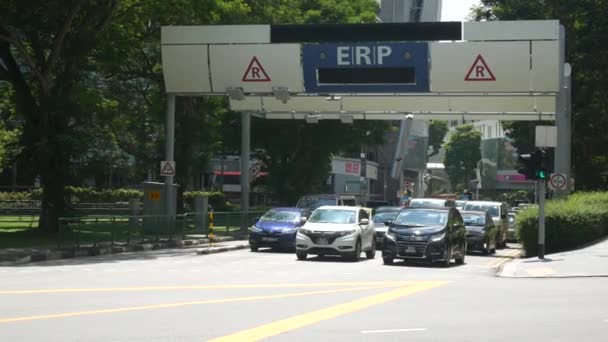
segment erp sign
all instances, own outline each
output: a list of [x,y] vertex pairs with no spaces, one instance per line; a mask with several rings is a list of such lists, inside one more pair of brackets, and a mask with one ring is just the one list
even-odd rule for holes
[[303,65],[305,89],[308,93],[376,93],[415,92],[429,92],[428,43],[379,43],[331,44],[304,44],[303,49]]

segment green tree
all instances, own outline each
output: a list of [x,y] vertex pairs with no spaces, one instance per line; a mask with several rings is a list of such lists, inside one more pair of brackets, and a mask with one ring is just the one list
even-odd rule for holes
[[21,150],[21,147],[19,141],[21,135],[20,120],[16,117],[15,108],[11,99],[15,96],[14,92],[10,86],[0,84],[0,117],[3,121],[0,121],[0,170],[12,163]]
[[481,133],[474,130],[473,125],[462,125],[456,127],[456,131],[451,135],[449,140],[445,146],[446,151],[444,163],[445,167],[453,187],[461,187],[468,188],[469,181],[473,175],[478,163],[481,158],[480,146],[481,142]]
[[66,1],[34,0],[27,1],[6,0],[0,6],[0,57],[4,63],[0,70],[0,79],[11,83],[15,91],[16,110],[24,119],[23,144],[27,153],[36,163],[36,168],[40,175],[43,188],[42,203],[39,226],[44,232],[56,232],[58,228],[58,218],[64,214],[65,204],[65,186],[68,180],[67,170],[73,155],[73,147],[78,145],[77,123],[82,109],[74,93],[89,63],[89,56],[101,33],[108,25],[118,5],[116,0],[85,1],[79,0]]
[[[608,143],[608,137],[605,133],[608,128],[608,58],[608,45],[598,43],[608,35],[608,18],[597,13],[608,13],[608,2],[592,0],[566,1],[490,0],[482,0],[481,5],[473,11],[473,17],[477,20],[513,20],[558,19],[565,28],[566,34],[566,61],[572,65],[572,159],[577,188],[588,189],[608,188],[608,160],[604,148]],[[515,144],[521,152],[529,152],[534,146],[534,122],[516,122],[504,124],[509,130],[509,136],[515,140]]]
[[443,145],[444,140],[446,135],[448,131],[448,125],[446,121],[439,120],[435,120],[430,122],[429,129],[429,141],[428,145],[432,150],[427,156],[427,158],[438,154],[440,149]]

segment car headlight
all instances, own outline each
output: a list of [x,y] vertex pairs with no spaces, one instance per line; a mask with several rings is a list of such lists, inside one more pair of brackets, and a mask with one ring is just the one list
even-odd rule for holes
[[396,236],[394,232],[393,231],[389,229],[385,234],[385,238],[386,237],[394,241],[396,240]]
[[288,234],[296,232],[299,229],[297,228],[286,228],[282,230],[282,233],[284,233]]
[[310,235],[311,231],[307,229],[303,228],[299,228],[298,230],[298,234],[299,233],[307,236]]
[[353,229],[353,230],[342,231],[337,233],[338,236],[340,237],[350,235],[355,233],[357,231]]
[[445,232],[443,232],[441,233],[432,235],[430,239],[431,241],[435,241],[434,242],[443,240],[445,237]]
[[253,227],[252,225],[251,231],[254,232],[259,233],[263,231],[262,229],[257,227],[254,225]]

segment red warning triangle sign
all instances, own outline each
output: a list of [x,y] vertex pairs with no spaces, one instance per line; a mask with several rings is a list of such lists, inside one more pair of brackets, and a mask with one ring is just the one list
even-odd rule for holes
[[173,163],[170,161],[164,161],[162,162],[161,163],[161,176],[175,176],[175,169]]
[[254,56],[248,66],[242,78],[242,82],[270,82],[271,80],[259,61],[256,56]]
[[497,81],[491,70],[483,58],[481,54],[478,55],[465,77],[464,81]]

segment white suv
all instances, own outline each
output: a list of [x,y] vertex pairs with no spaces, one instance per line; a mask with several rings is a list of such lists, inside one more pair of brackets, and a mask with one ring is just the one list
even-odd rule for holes
[[374,224],[371,220],[371,209],[359,207],[337,206],[322,206],[315,210],[305,224],[299,228],[296,237],[296,254],[298,259],[305,260],[308,254],[322,255],[339,255],[357,262],[360,258],[361,252],[365,251],[367,258],[374,259],[376,249]]

